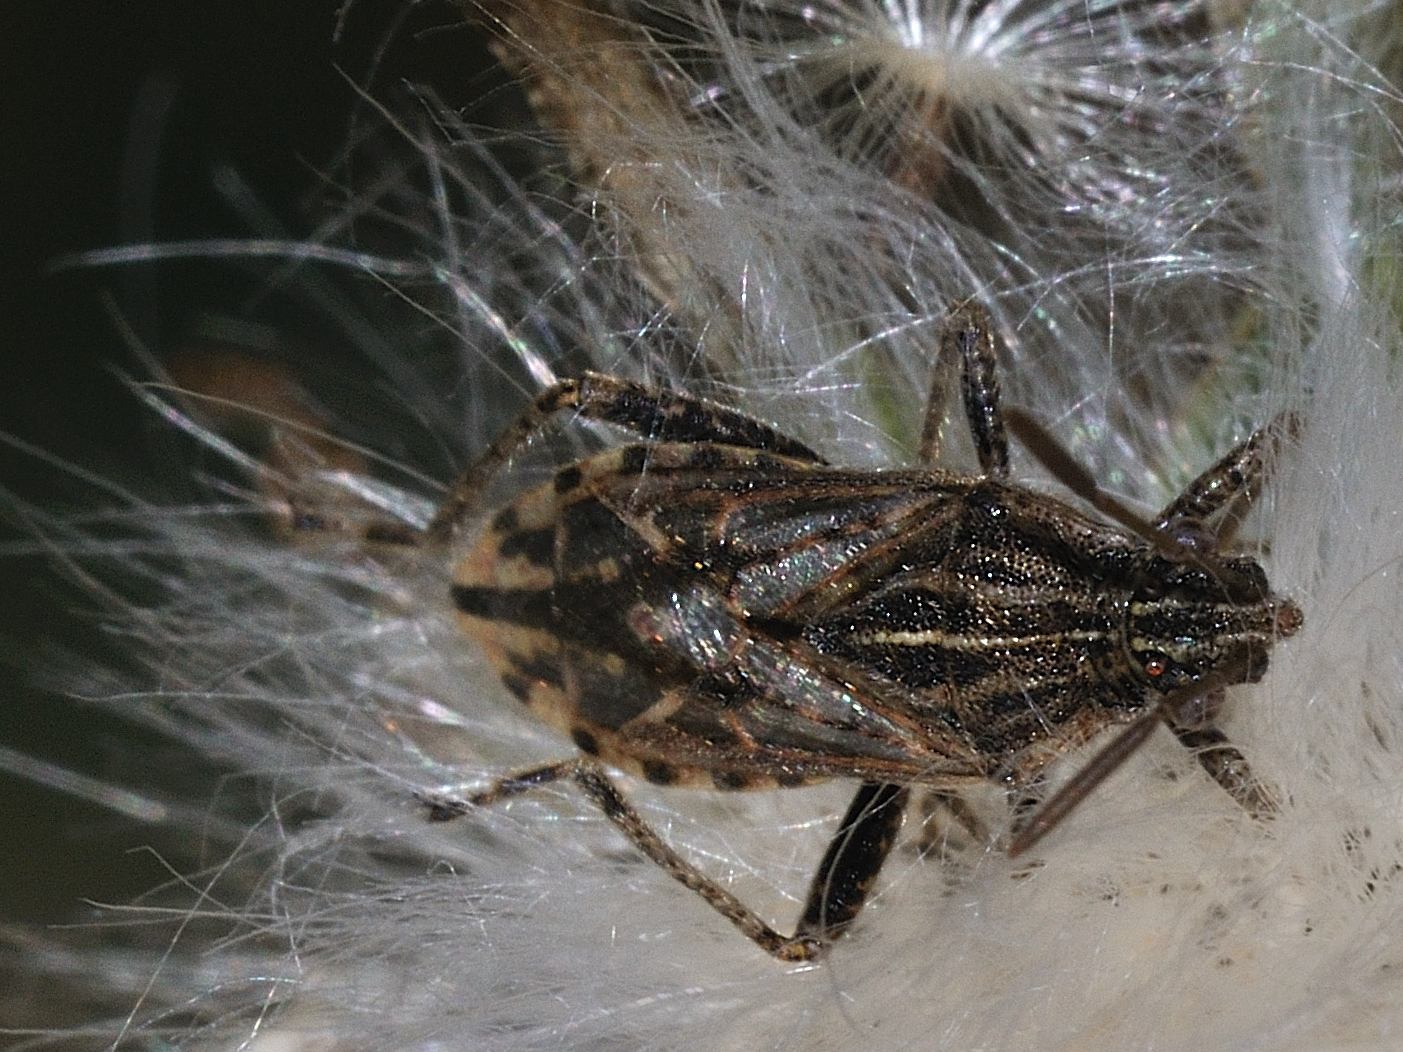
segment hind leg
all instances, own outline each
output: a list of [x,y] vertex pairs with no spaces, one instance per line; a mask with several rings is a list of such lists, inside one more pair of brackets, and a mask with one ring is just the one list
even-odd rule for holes
[[462,801],[426,798],[432,819],[444,821],[561,779],[573,780],[606,817],[647,857],[685,887],[693,891],[765,952],[784,961],[808,961],[820,957],[857,917],[891,849],[904,815],[908,790],[899,786],[866,782],[860,787],[817,869],[794,935],[785,937],[730,892],[695,867],[667,844],[630,804],[597,762],[581,758],[530,769],[504,778]]

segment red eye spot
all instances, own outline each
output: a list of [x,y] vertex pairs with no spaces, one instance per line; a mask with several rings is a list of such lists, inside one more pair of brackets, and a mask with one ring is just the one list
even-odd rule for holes
[[1157,678],[1162,675],[1166,670],[1166,664],[1164,660],[1159,658],[1150,658],[1145,661],[1144,670],[1146,675],[1152,678]]

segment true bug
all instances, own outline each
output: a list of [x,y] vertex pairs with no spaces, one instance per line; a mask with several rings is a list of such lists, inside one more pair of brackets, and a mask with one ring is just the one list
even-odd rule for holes
[[[1273,641],[1297,631],[1303,616],[1292,601],[1272,595],[1262,569],[1250,558],[1219,554],[1265,475],[1270,432],[1257,431],[1195,480],[1150,524],[1107,495],[1024,413],[1000,409],[992,322],[983,307],[965,302],[946,316],[940,344],[942,358],[960,363],[963,410],[973,433],[981,474],[961,476],[934,468],[946,398],[939,362],[925,413],[919,469],[880,471],[834,468],[805,445],[735,410],[597,374],[552,385],[458,482],[427,529],[429,543],[448,544],[494,472],[559,410],[612,423],[646,439],[568,465],[499,511],[455,572],[451,596],[463,626],[481,645],[513,695],[571,737],[583,756],[516,773],[463,800],[432,799],[432,816],[443,820],[558,779],[571,779],[648,857],[702,897],[767,952],[784,960],[812,960],[851,925],[894,842],[912,785],[948,794],[991,779],[1023,794],[1054,758],[1115,724],[1129,724],[1014,837],[1014,853],[1040,837],[1164,722],[1196,753],[1205,769],[1248,811],[1264,814],[1272,801],[1212,720],[1223,687],[1262,678]],[[815,875],[795,934],[785,937],[669,847],[623,798],[605,765],[663,784],[782,788],[839,776],[862,782]],[[1058,477],[1116,525],[1009,482],[1006,424]]]

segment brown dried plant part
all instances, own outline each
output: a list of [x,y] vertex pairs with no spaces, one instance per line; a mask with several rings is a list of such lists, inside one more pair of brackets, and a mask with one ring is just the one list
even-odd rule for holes
[[674,309],[707,277],[698,273],[670,238],[654,236],[660,224],[682,232],[691,220],[687,196],[674,193],[677,170],[695,167],[696,159],[671,154],[680,140],[675,130],[689,109],[678,79],[667,76],[667,56],[626,14],[622,5],[588,0],[487,0],[465,4],[470,17],[484,24],[493,35],[493,49],[506,69],[522,82],[531,105],[545,130],[557,137],[569,158],[572,180],[588,194],[593,218],[629,243],[629,259],[651,292]]
[[366,455],[334,434],[331,419],[287,365],[219,341],[192,344],[171,355],[163,365],[177,399],[190,416],[247,451],[257,465],[253,477],[266,507],[274,511],[274,521],[290,542],[305,542],[328,532],[359,533],[381,541],[412,540],[411,531],[372,512],[342,480],[368,477],[370,466]]

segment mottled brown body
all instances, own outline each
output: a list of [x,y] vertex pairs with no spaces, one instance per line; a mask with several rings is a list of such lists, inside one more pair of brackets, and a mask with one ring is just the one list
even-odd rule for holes
[[[1224,788],[1252,814],[1272,806],[1241,755],[1212,723],[1222,687],[1262,677],[1270,645],[1302,624],[1295,604],[1274,596],[1255,561],[1218,553],[1265,474],[1266,431],[1255,433],[1198,478],[1150,524],[1104,493],[1024,414],[999,408],[991,323],[982,308],[965,303],[952,310],[942,335],[942,355],[962,364],[960,392],[983,474],[965,477],[936,469],[865,471],[831,467],[805,446],[733,410],[595,374],[555,385],[461,479],[428,529],[430,541],[450,539],[488,476],[556,411],[568,408],[651,438],[571,464],[497,513],[453,577],[454,607],[517,698],[568,735],[588,758],[523,771],[462,802],[435,801],[435,817],[446,817],[569,776],[639,848],[769,952],[790,960],[817,956],[855,917],[896,836],[910,784],[949,795],[976,781],[1030,788],[1053,759],[1116,724],[1130,725],[1025,826],[1010,850],[1023,850],[1060,820],[1164,721]],[[784,937],[670,849],[625,802],[599,762],[665,785],[780,788],[838,776],[863,782],[816,875],[796,934]],[[1005,420],[1070,489],[1116,523],[1099,521],[1058,500],[1009,484]],[[922,460],[936,460],[945,398],[943,370],[937,369],[922,435]]]
[[[1173,563],[1148,545],[1050,498],[999,482],[930,471],[854,472],[729,446],[663,444],[626,446],[569,467],[501,512],[455,576],[454,599],[467,631],[479,640],[513,693],[593,756],[662,784],[773,787],[837,776],[951,787],[992,778],[1027,785],[1052,758],[1114,723],[1127,722],[1195,671],[1193,647],[1250,645],[1264,657],[1277,628],[1274,604],[1225,602],[1207,573]],[[1148,675],[1144,666],[1173,654],[1183,659]],[[1266,583],[1249,559],[1232,560],[1239,571]]]

